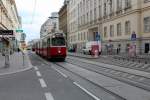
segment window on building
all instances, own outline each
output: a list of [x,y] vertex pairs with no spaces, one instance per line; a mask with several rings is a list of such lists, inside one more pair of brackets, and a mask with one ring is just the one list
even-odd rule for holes
[[118,10],[122,9],[122,0],[117,0],[117,8]]
[[84,40],[86,40],[86,35],[84,31]]
[[80,40],[80,34],[78,32],[78,40]]
[[99,6],[99,18],[103,17],[102,16],[101,12],[102,13],[101,9],[102,11],[101,7],[102,8],[100,4]]
[[131,25],[130,21],[126,21],[125,24],[125,34],[127,35],[131,33]]
[[131,7],[131,0],[125,0],[125,8],[127,8]]
[[145,33],[150,32],[150,17],[146,17],[145,19],[144,17],[144,31]]
[[94,6],[96,6],[97,2],[98,1],[94,0]]
[[83,40],[83,34],[81,32],[81,40]]
[[93,13],[92,15],[92,9],[90,12],[90,21],[92,21],[92,17]]
[[121,23],[118,23],[117,26],[117,36],[121,36]]
[[99,5],[101,5],[102,0],[99,0]]
[[107,37],[107,27],[104,27],[104,37]]
[[107,15],[106,10],[107,10],[106,5],[106,3],[104,3],[104,16],[106,16]]
[[114,25],[110,25],[110,37],[113,37],[114,35]]
[[94,20],[98,19],[97,18],[97,12],[95,7],[94,9]]
[[89,13],[87,11],[87,22],[89,22]]
[[114,12],[113,11],[113,5],[112,0],[109,1],[110,9],[110,13]]
[[86,40],[89,40],[89,33],[87,31],[86,36]]

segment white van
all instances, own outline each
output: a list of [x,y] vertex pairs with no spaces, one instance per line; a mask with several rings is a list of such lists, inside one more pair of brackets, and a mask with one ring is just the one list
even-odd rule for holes
[[91,42],[87,42],[85,46],[82,50],[84,54],[90,54],[91,56],[92,49],[92,45],[99,45],[99,55],[101,52],[101,42],[97,41],[89,41]]

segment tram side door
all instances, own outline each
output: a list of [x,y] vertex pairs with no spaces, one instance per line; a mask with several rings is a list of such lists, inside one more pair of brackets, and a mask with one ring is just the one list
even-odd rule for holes
[[51,41],[49,37],[47,40],[47,57],[51,56],[50,55],[50,49]]

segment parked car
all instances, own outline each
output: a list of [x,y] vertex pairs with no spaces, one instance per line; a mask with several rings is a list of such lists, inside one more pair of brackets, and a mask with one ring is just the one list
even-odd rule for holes
[[85,47],[83,47],[82,52],[85,54],[87,54],[91,55],[92,53],[92,46],[97,45],[99,46],[99,54],[101,54],[101,43],[99,43],[96,41],[91,41],[86,43]]

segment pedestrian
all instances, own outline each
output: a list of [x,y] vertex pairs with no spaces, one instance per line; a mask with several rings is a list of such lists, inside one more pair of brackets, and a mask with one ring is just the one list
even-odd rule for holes
[[20,49],[18,47],[18,52],[20,52]]
[[117,48],[117,54],[119,54],[119,48]]

